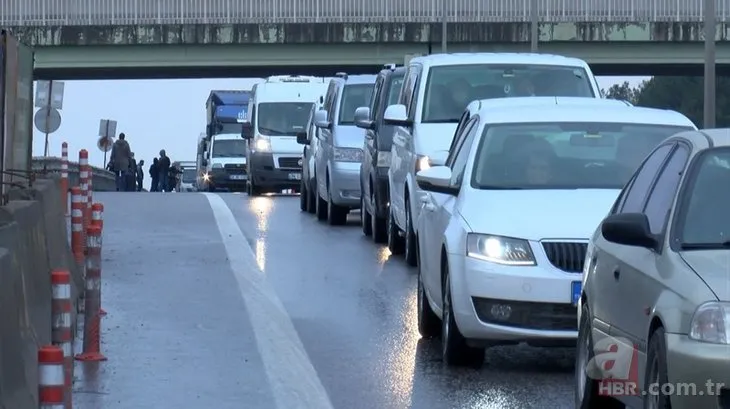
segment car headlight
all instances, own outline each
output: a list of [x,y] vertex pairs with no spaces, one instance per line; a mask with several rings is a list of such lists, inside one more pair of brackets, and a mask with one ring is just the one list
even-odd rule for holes
[[270,140],[262,138],[259,138],[255,140],[255,142],[254,147],[256,151],[263,152],[271,152],[271,144]]
[[213,169],[218,169],[223,168],[223,165],[220,163],[214,163],[212,166]]
[[389,167],[391,162],[391,152],[389,151],[378,151],[377,156],[377,161],[376,166],[379,167]]
[[431,167],[431,160],[428,156],[424,155],[419,155],[417,156],[416,165],[416,173],[423,170],[428,169]]
[[703,342],[719,344],[730,344],[730,303],[722,302],[708,302],[699,306],[693,315],[691,322],[689,336],[692,339]]
[[360,162],[362,159],[362,150],[358,148],[334,148],[334,160],[337,162]]
[[492,235],[468,233],[467,238],[467,256],[473,258],[500,264],[518,266],[531,266],[536,264],[534,257],[529,244],[526,240]]
[[210,175],[208,173],[204,173],[203,176],[203,180],[205,181],[209,181],[210,179]]

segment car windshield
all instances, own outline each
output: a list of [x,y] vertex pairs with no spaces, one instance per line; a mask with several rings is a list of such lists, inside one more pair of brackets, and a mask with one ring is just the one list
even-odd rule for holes
[[595,97],[591,78],[583,67],[534,65],[523,64],[517,65],[472,64],[468,65],[436,66],[430,69],[426,86],[422,118],[422,122],[427,123],[450,122],[457,123],[469,103],[475,100],[496,98],[538,96],[589,97]]
[[314,103],[274,102],[276,103],[260,103],[258,106],[257,121],[257,127],[260,134],[267,136],[278,136],[287,135],[294,136],[298,132],[304,129],[306,125]]
[[404,76],[402,75],[396,75],[394,74],[391,80],[388,98],[388,102],[387,106],[397,104],[402,85],[403,84]]
[[184,168],[183,170],[182,177],[182,181],[186,183],[191,183],[195,181],[197,176],[196,169],[192,168]]
[[472,187],[480,189],[620,189],[631,177],[646,155],[668,136],[691,128],[674,126],[641,124],[601,123],[580,122],[576,123],[553,123],[509,124],[486,126],[478,147],[472,175]]
[[686,183],[688,187],[683,194],[689,199],[683,202],[685,208],[678,213],[680,218],[678,225],[682,249],[723,248],[730,248],[730,192],[730,164],[730,148],[724,147],[709,150],[698,156],[694,170],[690,173]]
[[342,100],[340,105],[339,122],[340,125],[354,125],[354,120],[355,110],[360,107],[369,106],[374,84],[353,84],[351,85],[345,85],[344,87]]
[[246,153],[246,144],[243,139],[233,140],[215,140],[214,138],[212,149],[212,157],[244,157]]

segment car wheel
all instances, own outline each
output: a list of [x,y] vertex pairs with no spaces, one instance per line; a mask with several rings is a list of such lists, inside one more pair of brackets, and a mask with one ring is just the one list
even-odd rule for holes
[[649,342],[645,375],[645,384],[646,390],[656,392],[647,394],[644,398],[644,409],[671,409],[670,395],[661,393],[662,386],[668,384],[668,376],[667,372],[665,330],[660,326],[651,335]]
[[455,320],[452,303],[452,296],[450,286],[450,278],[447,265],[445,268],[445,277],[442,290],[443,310],[441,322],[442,326],[442,357],[445,364],[449,366],[468,366],[476,368],[480,368],[484,363],[485,355],[485,348],[472,347],[468,345],[465,338],[461,333]]
[[361,217],[361,223],[362,231],[365,236],[370,236],[372,233],[372,217],[369,212],[365,204],[364,194],[361,194],[361,201],[360,205]]
[[403,254],[404,250],[404,244],[403,239],[400,235],[400,230],[396,224],[391,209],[388,214],[388,220],[387,224],[388,226],[387,241],[389,250],[392,254],[397,255]]
[[327,220],[329,225],[336,226],[342,225],[346,224],[347,219],[348,209],[341,206],[335,204],[332,199],[331,192],[328,184],[328,188],[327,213]]
[[418,330],[422,337],[429,338],[438,337],[441,333],[442,326],[440,318],[434,313],[428,301],[423,283],[422,274],[420,266],[422,265],[419,260],[417,299],[417,314]]
[[259,196],[262,194],[261,189],[254,184],[253,181],[249,181],[247,185],[247,192],[249,196]]
[[323,221],[327,219],[327,201],[321,198],[319,194],[318,190],[315,191],[316,201],[316,208],[315,212],[318,220]]
[[411,266],[416,266],[418,262],[417,256],[417,252],[416,248],[418,244],[415,238],[409,201],[407,199],[405,203],[406,221],[405,244],[405,259],[407,264]]
[[387,217],[382,217],[378,216],[377,207],[377,196],[371,191],[371,200],[373,212],[370,216],[371,224],[372,238],[375,243],[386,243],[388,240],[388,221]]
[[578,409],[624,409],[626,406],[610,397],[599,394],[599,380],[595,379],[599,371],[593,359],[595,351],[592,336],[592,331],[590,313],[587,307],[584,305],[581,311],[581,315],[576,353],[575,374],[575,407]]
[[316,212],[316,190],[311,186],[310,182],[307,187],[307,212],[313,214],[317,213]]
[[209,183],[207,187],[208,192],[215,192],[216,190],[213,184],[211,183]]
[[308,191],[305,184],[304,178],[303,177],[300,183],[300,209],[303,213],[307,211],[308,199]]

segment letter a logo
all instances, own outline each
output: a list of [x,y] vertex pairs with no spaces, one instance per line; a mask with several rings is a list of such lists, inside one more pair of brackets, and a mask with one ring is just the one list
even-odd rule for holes
[[611,379],[625,381],[638,382],[638,350],[629,340],[624,338],[607,337],[599,340],[594,344],[594,358],[588,364],[588,374],[591,378],[600,380]]

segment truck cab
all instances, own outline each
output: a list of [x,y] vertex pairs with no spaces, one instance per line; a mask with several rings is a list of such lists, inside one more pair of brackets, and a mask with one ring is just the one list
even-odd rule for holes
[[313,106],[326,93],[327,85],[322,78],[303,76],[275,76],[267,78],[264,82],[254,85],[247,118],[240,136],[248,141],[247,155],[248,185],[248,193],[252,196],[277,192],[286,189],[299,190],[302,174],[302,148],[297,142],[297,134],[305,130]]

